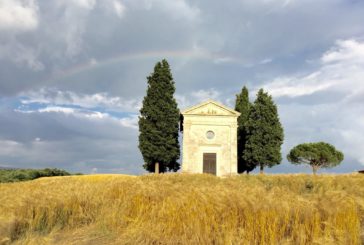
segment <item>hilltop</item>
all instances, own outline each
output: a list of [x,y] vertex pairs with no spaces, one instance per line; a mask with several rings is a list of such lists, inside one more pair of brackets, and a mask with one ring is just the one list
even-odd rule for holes
[[130,176],[124,175],[97,175],[54,177],[47,177],[25,182],[0,184],[0,244],[180,244],[275,244],[359,244],[364,242],[364,175],[355,174],[345,175],[321,175],[316,177],[309,175],[245,175],[227,178],[220,178],[208,175],[163,174],[161,175]]

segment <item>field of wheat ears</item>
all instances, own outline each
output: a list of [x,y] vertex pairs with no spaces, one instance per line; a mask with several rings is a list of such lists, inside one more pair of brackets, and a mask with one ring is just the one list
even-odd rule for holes
[[43,178],[27,182],[0,184],[0,244],[229,244],[364,244],[364,175],[357,174],[343,175],[321,175],[317,176],[305,175],[244,175],[226,178],[222,178],[206,175],[164,174],[139,176],[101,175],[58,177]]

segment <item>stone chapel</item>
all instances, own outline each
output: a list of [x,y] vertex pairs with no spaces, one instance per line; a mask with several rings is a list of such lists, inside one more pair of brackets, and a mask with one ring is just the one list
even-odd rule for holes
[[237,174],[237,119],[240,113],[213,100],[209,100],[195,106],[188,108],[181,112],[181,129],[183,133],[182,164],[182,172],[193,173],[207,173],[222,176]]

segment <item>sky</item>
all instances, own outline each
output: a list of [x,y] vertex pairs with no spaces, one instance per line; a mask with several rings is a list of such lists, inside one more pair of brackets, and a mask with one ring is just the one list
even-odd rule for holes
[[210,98],[234,108],[236,94],[246,85],[249,89],[251,102],[255,99],[256,92],[262,87],[272,96],[278,107],[280,119],[285,131],[285,140],[282,149],[283,162],[279,165],[266,170],[270,173],[295,173],[312,171],[308,166],[296,166],[287,162],[286,155],[292,147],[300,143],[324,141],[332,144],[344,153],[345,159],[340,166],[320,172],[337,173],[353,172],[364,167],[364,0],[234,0],[228,1],[206,0],[94,0],[0,0],[0,167],[33,168],[58,167],[72,172],[144,174],[143,160],[138,148],[138,114],[147,86],[146,78],[153,70],[155,63],[165,58],[170,64],[176,87],[176,99],[181,110]]

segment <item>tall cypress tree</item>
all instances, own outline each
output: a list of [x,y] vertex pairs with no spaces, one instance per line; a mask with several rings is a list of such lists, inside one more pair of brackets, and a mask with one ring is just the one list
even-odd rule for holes
[[263,173],[264,167],[271,167],[280,163],[282,159],[281,152],[281,147],[284,137],[283,129],[279,120],[277,108],[271,96],[267,93],[260,89],[257,95],[257,97],[251,109],[246,127],[247,133],[247,140],[243,157],[246,162],[251,165],[260,166],[260,172]]
[[175,85],[168,62],[164,59],[160,62],[156,63],[153,73],[147,77],[148,86],[146,95],[144,98],[142,107],[140,111],[141,115],[139,118],[139,148],[142,154],[145,163],[143,166],[148,172],[157,172],[176,171],[181,167],[177,161],[180,155],[180,148],[178,139],[179,127],[179,110],[177,107],[177,103],[174,97]]
[[238,173],[242,173],[246,171],[248,172],[252,171],[255,167],[255,165],[249,165],[248,162],[243,159],[243,155],[245,150],[246,138],[247,134],[246,130],[246,126],[249,116],[249,115],[251,104],[249,101],[249,94],[248,89],[244,86],[241,91],[241,93],[236,95],[236,97],[235,110],[241,113],[241,114],[238,118],[237,141],[238,150],[237,148],[238,166]]

